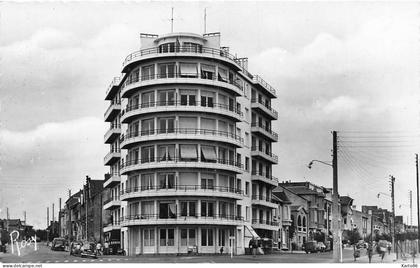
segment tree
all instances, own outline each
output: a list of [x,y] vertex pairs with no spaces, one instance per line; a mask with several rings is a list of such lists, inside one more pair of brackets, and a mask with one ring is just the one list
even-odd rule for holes
[[319,231],[320,232],[316,232],[314,235],[314,240],[318,242],[324,242],[325,240],[325,235],[324,233]]
[[362,240],[362,238],[358,230],[356,229],[352,229],[354,230],[349,230],[348,233],[348,240],[349,240],[351,245],[354,245],[358,243],[358,241]]

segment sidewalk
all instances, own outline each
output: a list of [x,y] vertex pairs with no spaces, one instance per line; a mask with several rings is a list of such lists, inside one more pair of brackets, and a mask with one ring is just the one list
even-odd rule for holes
[[[411,255],[406,255],[406,259],[402,259],[400,253],[398,260],[396,258],[396,254],[392,251],[391,254],[386,253],[384,258],[385,259],[381,260],[381,255],[375,253],[372,257],[372,263],[382,263],[380,262],[387,263],[413,263],[413,259]],[[365,254],[358,258],[357,259],[355,263],[361,262],[364,263],[368,263],[369,261],[368,256]],[[420,257],[418,253],[414,260],[414,263],[420,263]],[[350,260],[346,260],[347,263]]]

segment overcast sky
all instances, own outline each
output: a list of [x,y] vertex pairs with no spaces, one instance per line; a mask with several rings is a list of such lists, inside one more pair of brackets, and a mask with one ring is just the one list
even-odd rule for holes
[[[390,209],[390,200],[387,196],[375,197],[378,192],[388,193],[388,174],[396,176],[396,214],[409,215],[408,192],[411,188],[415,197],[415,177],[414,152],[420,152],[418,141],[420,121],[419,66],[419,3],[305,2],[256,2],[178,2],[0,3],[0,169],[0,218],[5,218],[7,206],[12,218],[23,217],[23,210],[27,211],[28,222],[36,227],[46,227],[46,208],[61,197],[65,200],[69,189],[74,193],[83,186],[85,175],[89,174],[93,179],[102,179],[107,170],[103,165],[103,158],[109,148],[103,144],[103,137],[108,125],[103,122],[103,115],[110,102],[103,101],[106,90],[112,78],[118,76],[125,56],[140,48],[139,33],[165,34],[169,32],[171,7],[175,8],[174,32],[203,33],[203,9],[207,8],[207,32],[221,32],[222,46],[229,46],[232,53],[249,59],[249,71],[260,75],[277,89],[278,99],[272,104],[280,116],[273,129],[279,133],[279,141],[274,147],[274,153],[279,155],[279,163],[274,169],[274,175],[281,180],[308,181],[332,188],[332,172],[330,167],[316,164],[310,170],[306,166],[311,159],[331,161],[332,131],[373,131],[368,133],[350,132],[338,133],[342,141],[339,156],[339,194],[352,196],[359,209],[362,204],[375,205]],[[363,139],[362,135],[379,136],[376,149],[352,146]],[[396,141],[390,145],[383,141]]]

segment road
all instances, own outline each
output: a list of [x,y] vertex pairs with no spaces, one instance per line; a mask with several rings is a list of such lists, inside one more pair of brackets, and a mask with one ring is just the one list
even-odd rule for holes
[[[36,252],[32,246],[22,249],[20,257],[15,251],[13,255],[8,247],[8,254],[0,253],[0,262],[7,263],[332,263],[332,252],[308,254],[302,253],[278,253],[267,255],[260,255],[255,257],[247,255],[235,256],[231,259],[229,255],[215,255],[193,256],[175,256],[169,255],[147,256],[100,256],[96,259],[85,258],[70,256],[68,252],[51,251],[49,248],[42,244],[38,244],[38,248]],[[353,254],[353,249],[343,249],[343,262],[350,263],[354,263]],[[356,263],[368,263],[368,259],[366,255],[366,251],[362,249],[361,257],[357,259]],[[386,254],[385,258],[383,262],[392,263],[395,258],[395,254],[391,253],[391,255]],[[381,259],[379,255],[375,254],[372,259],[372,263],[380,263]],[[411,259],[405,262],[412,262]],[[417,264],[420,259],[416,259]]]

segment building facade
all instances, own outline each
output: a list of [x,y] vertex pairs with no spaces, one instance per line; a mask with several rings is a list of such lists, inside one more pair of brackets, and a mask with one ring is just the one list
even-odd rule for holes
[[104,228],[104,232],[118,231],[122,247],[129,255],[144,254],[186,253],[192,248],[201,253],[216,253],[223,247],[225,253],[243,254],[252,236],[273,238],[274,232],[278,231],[279,223],[274,220],[274,212],[277,206],[272,199],[271,191],[278,183],[272,175],[272,165],[277,163],[278,159],[272,152],[272,143],[279,138],[271,128],[272,120],[277,119],[277,112],[271,108],[271,99],[276,97],[274,89],[258,76],[251,75],[247,70],[247,59],[235,57],[229,53],[229,48],[220,46],[220,33],[199,35],[188,33],[173,33],[161,36],[141,33],[141,49],[129,55],[124,61],[121,76],[113,80],[105,96],[111,103],[105,114],[105,121],[111,125],[105,136],[105,143],[111,147],[104,160],[111,171],[103,186],[109,189],[109,197],[103,208],[112,216],[112,221]]

